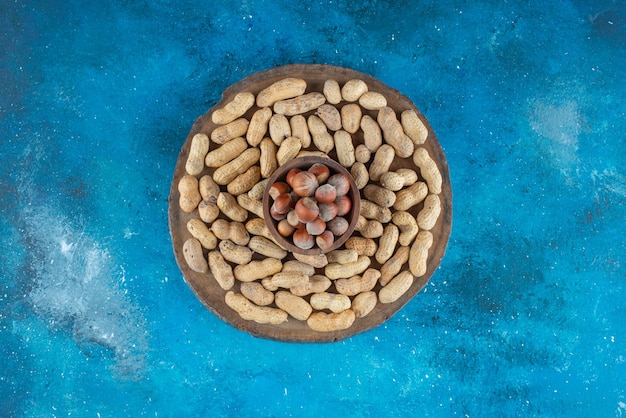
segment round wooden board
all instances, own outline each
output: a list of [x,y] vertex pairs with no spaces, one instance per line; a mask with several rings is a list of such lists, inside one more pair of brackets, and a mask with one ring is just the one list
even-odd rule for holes
[[[338,341],[373,328],[386,321],[405,305],[424,287],[440,264],[445,252],[451,230],[452,218],[452,195],[448,167],[444,153],[428,121],[406,96],[368,75],[347,68],[318,64],[296,64],[275,68],[254,74],[225,89],[221,101],[195,122],[180,152],[174,173],[169,198],[169,226],[176,260],[186,282],[201,302],[218,317],[233,326],[255,336],[279,341],[300,342],[329,342]],[[421,118],[429,132],[428,138],[423,145],[438,165],[443,181],[440,197],[442,209],[436,224],[431,230],[433,237],[433,244],[429,251],[427,273],[415,279],[410,289],[395,302],[388,304],[379,303],[365,318],[357,318],[351,328],[330,332],[318,332],[310,329],[306,323],[290,317],[288,321],[279,325],[261,324],[243,319],[225,303],[225,292],[210,273],[196,273],[188,267],[182,252],[183,243],[191,236],[185,224],[191,219],[199,217],[197,211],[187,213],[179,209],[178,181],[185,175],[185,165],[189,153],[192,136],[201,132],[209,135],[217,126],[211,120],[212,112],[230,102],[238,92],[247,91],[256,94],[273,83],[287,77],[301,78],[307,81],[307,92],[322,92],[324,82],[328,79],[334,79],[341,85],[352,79],[359,79],[366,82],[370,90],[385,95],[389,107],[393,108],[398,115],[404,110],[413,109]],[[404,159],[396,158],[389,169],[412,168],[419,172],[411,157]],[[353,137],[354,144],[362,143],[362,133],[360,129]],[[420,203],[409,210],[415,217],[422,207]],[[249,119],[258,108],[255,104],[244,116]],[[363,114],[370,114],[375,120],[377,111],[363,110]],[[372,258],[371,268],[379,269],[380,265]],[[215,170],[206,167],[201,175],[210,174]],[[336,160],[334,149],[329,155]],[[239,291],[237,282],[232,290]],[[211,149],[216,148],[215,144],[211,143]],[[342,101],[338,107],[347,103]],[[373,290],[378,291],[380,284]],[[260,256],[255,253],[255,260]]]

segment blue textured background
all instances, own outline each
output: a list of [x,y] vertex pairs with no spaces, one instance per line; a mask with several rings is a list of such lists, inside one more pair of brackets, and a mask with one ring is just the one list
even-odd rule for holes
[[[409,416],[585,416],[618,417],[626,413],[626,225],[626,6],[624,1],[364,1],[326,0],[291,2],[248,1],[183,2],[95,1],[1,1],[0,6],[0,275],[0,411],[5,416]],[[167,226],[167,198],[177,155],[193,122],[217,101],[225,87],[255,72],[290,63],[329,63],[368,73],[407,95],[429,119],[447,155],[454,194],[453,230],[443,263],[426,288],[393,318],[377,329],[333,345],[295,345],[256,339],[221,322],[201,305],[184,283],[173,256]]]

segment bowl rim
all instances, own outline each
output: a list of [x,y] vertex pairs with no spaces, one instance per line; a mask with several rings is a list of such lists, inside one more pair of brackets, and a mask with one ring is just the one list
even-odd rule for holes
[[[352,235],[356,227],[359,217],[361,196],[355,181],[350,172],[338,162],[329,157],[315,156],[301,156],[288,161],[277,169],[268,179],[263,195],[262,203],[265,223],[270,232],[277,242],[287,250],[296,253],[304,255],[316,255],[325,254],[342,246]],[[346,232],[334,241],[333,245],[327,250],[323,250],[316,246],[310,249],[301,249],[280,234],[277,229],[277,222],[274,222],[270,214],[270,201],[269,190],[274,183],[284,177],[291,169],[315,165],[313,164],[320,163],[327,165],[330,170],[347,175],[350,185],[350,190],[347,194],[351,196],[352,202],[348,228]]]

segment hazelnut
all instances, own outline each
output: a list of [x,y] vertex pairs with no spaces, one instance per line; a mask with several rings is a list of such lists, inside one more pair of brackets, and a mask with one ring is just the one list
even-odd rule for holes
[[332,232],[328,230],[325,230],[324,232],[316,237],[316,243],[318,247],[324,251],[328,250],[333,246],[334,242],[334,236]]
[[275,182],[270,188],[268,192],[269,196],[273,199],[275,200],[280,194],[289,193],[290,189],[287,183],[283,182]]
[[306,223],[311,221],[318,217],[319,213],[319,208],[316,202],[312,198],[308,197],[303,197],[296,203],[295,210],[298,218],[301,222]]
[[316,189],[315,193],[315,197],[318,203],[330,203],[334,202],[337,196],[337,192],[334,186],[328,184],[324,184]]
[[270,215],[274,220],[279,221],[283,219],[285,219],[286,215],[284,214],[282,214],[276,211],[273,206],[272,206],[269,211]]
[[326,230],[326,224],[323,220],[318,217],[313,220],[307,223],[306,224],[306,229],[309,234],[314,235],[314,236],[319,235]]
[[299,228],[304,227],[304,224],[299,220],[296,212],[295,209],[287,213],[286,219],[289,224],[290,225],[295,228]]
[[277,225],[277,230],[281,236],[285,237],[289,237],[290,236],[294,233],[295,229],[292,225],[290,225],[287,219],[282,219]]
[[338,207],[335,203],[331,203],[323,204],[319,203],[321,204],[318,204],[319,210],[319,215],[318,215],[324,222],[328,222],[337,216],[338,211]]
[[347,194],[350,188],[349,178],[343,173],[338,173],[334,174],[328,178],[327,184],[334,186],[336,190],[337,196],[343,196]]
[[340,236],[346,233],[348,229],[349,225],[348,221],[342,217],[336,217],[326,224],[328,228],[335,236]]
[[351,199],[347,196],[341,196],[336,199],[334,203],[336,204],[338,209],[337,212],[337,216],[343,216],[347,215],[350,211],[352,207],[352,203]]
[[304,229],[297,229],[293,234],[293,240],[294,244],[299,248],[304,249],[309,249],[313,247],[315,243],[315,238],[311,235]]
[[312,173],[316,176],[318,183],[321,184],[325,182],[329,177],[330,175],[330,171],[327,166],[321,163],[315,163],[310,167],[308,171]]
[[291,182],[294,176],[298,173],[302,171],[302,170],[298,168],[294,168],[289,170],[286,176],[286,182],[289,186],[293,187]]
[[285,214],[289,212],[293,207],[292,199],[290,195],[286,193],[284,193],[277,196],[273,203],[272,207],[276,213],[281,214]]
[[306,171],[301,171],[293,176],[291,180],[291,185],[294,193],[301,197],[310,196],[314,195],[315,192],[319,185],[317,179],[313,173]]

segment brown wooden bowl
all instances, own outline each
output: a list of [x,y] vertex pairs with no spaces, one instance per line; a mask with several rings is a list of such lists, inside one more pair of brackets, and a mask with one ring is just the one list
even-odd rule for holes
[[[199,117],[191,128],[178,157],[170,189],[168,218],[174,254],[184,279],[199,300],[218,317],[234,327],[257,337],[290,342],[329,342],[338,341],[375,328],[389,319],[411,300],[428,282],[439,266],[444,255],[452,226],[452,194],[448,167],[444,153],[430,124],[409,98],[378,80],[366,74],[345,68],[319,64],[296,64],[279,67],[253,74],[227,88],[219,102],[205,114]],[[307,81],[307,92],[315,91],[322,92],[325,80],[334,79],[341,85],[352,79],[359,79],[366,82],[370,91],[379,92],[386,97],[388,106],[399,112],[409,109],[414,110],[428,129],[428,139],[423,146],[435,161],[442,175],[441,214],[432,230],[433,244],[429,251],[426,273],[415,279],[410,289],[394,302],[389,304],[378,304],[367,316],[357,319],[350,328],[331,332],[318,332],[309,328],[305,322],[291,318],[280,325],[262,324],[243,319],[225,303],[226,291],[221,288],[211,273],[197,273],[188,266],[183,255],[183,243],[191,236],[187,228],[187,221],[198,217],[198,210],[188,213],[181,210],[178,203],[180,194],[177,188],[179,181],[185,174],[185,164],[190,151],[191,141],[194,135],[201,132],[209,135],[217,126],[210,120],[213,111],[222,107],[233,99],[236,94],[243,91],[249,91],[256,94],[273,83],[287,77],[298,77]],[[396,158],[389,169],[394,171],[400,168],[416,168],[411,158]],[[363,134],[360,130],[352,136],[354,144],[363,143]],[[408,211],[415,217],[423,205],[416,205]],[[244,116],[249,119],[257,107],[253,106]],[[205,168],[200,176],[213,173],[214,169]],[[364,111],[363,113],[376,118],[376,111]],[[333,150],[328,156],[337,161],[337,155]],[[374,259],[369,267],[380,268]],[[238,292],[240,284],[236,283],[232,290]],[[294,258],[291,253],[285,260]],[[318,273],[323,274],[323,269],[317,269]],[[380,291],[380,284],[373,291]],[[261,259],[257,253],[254,259]],[[335,291],[333,286],[327,291]],[[212,149],[218,146],[212,143]]]
[[[352,234],[356,226],[359,217],[360,207],[360,194],[356,184],[350,173],[338,162],[326,157],[310,156],[306,156],[291,160],[276,170],[269,180],[263,195],[263,210],[266,223],[270,232],[277,242],[289,251],[301,254],[310,255],[315,255],[329,252],[342,246],[345,242]],[[288,172],[292,169],[296,168],[306,170],[316,163],[321,163],[325,165],[330,169],[331,175],[337,173],[345,174],[349,180],[350,184],[350,188],[348,195],[352,202],[352,208],[348,215],[344,216],[348,222],[349,225],[346,233],[336,238],[333,245],[325,251],[319,248],[317,245],[309,249],[303,249],[296,246],[291,238],[285,238],[278,232],[277,227],[278,222],[274,220],[270,214],[270,208],[272,204],[272,200],[269,194],[270,187],[277,181],[285,181]]]

